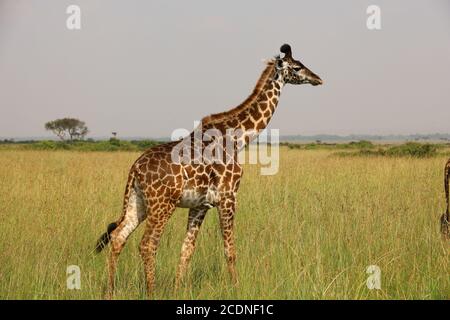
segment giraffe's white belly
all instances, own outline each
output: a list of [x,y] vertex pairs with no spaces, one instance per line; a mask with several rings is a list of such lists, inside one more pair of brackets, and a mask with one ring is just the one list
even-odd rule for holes
[[177,206],[183,208],[193,208],[201,206],[213,207],[216,206],[219,199],[219,194],[217,190],[213,188],[209,188],[206,192],[200,192],[194,189],[188,189],[183,191],[181,199]]

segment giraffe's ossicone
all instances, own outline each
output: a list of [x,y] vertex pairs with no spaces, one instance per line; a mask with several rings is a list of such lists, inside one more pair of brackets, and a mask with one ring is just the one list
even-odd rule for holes
[[[237,160],[238,151],[255,138],[257,134],[267,126],[277,106],[282,89],[287,84],[304,84],[321,85],[322,80],[300,62],[292,58],[291,47],[286,44],[279,48],[284,57],[277,56],[268,61],[251,95],[238,106],[228,111],[204,117],[199,128],[201,135],[209,135],[214,132],[214,138],[201,140],[201,144],[196,144],[195,133],[182,140],[156,146],[144,152],[131,167],[126,187],[122,214],[118,221],[110,224],[106,233],[101,236],[96,248],[99,253],[110,241],[111,249],[108,263],[109,269],[109,279],[107,297],[111,298],[113,294],[115,273],[118,257],[128,237],[141,223],[145,221],[145,230],[140,246],[140,251],[144,264],[148,296],[152,293],[155,275],[155,261],[156,251],[166,224],[176,207],[189,208],[187,233],[182,245],[181,256],[176,277],[176,288],[180,284],[194,251],[196,238],[208,209],[216,206],[219,216],[220,226],[224,241],[225,255],[233,284],[238,282],[235,268],[236,256],[233,231],[236,206],[236,197],[243,169]],[[174,160],[174,150],[181,146],[190,150],[190,155],[186,158]],[[199,162],[197,156],[199,152],[214,155],[214,161],[201,157]]]

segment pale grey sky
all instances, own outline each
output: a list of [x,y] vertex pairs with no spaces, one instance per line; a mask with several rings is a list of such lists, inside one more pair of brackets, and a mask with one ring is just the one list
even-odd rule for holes
[[[251,91],[263,68],[262,60],[276,55],[281,44],[286,42],[292,45],[294,56],[325,80],[323,86],[285,86],[279,107],[269,127],[280,129],[280,134],[397,134],[450,132],[450,2],[446,0],[424,1],[420,0],[270,1],[201,1],[95,0],[0,0],[0,137],[49,136],[43,127],[46,121],[65,116],[77,117],[87,122],[91,132],[89,136],[109,136],[111,131],[119,131],[119,136],[168,137],[175,128],[191,129],[194,121],[208,114],[226,110],[241,102]],[[72,32],[66,28],[66,7],[71,4],[80,5],[82,30]],[[366,9],[369,4],[380,5],[382,30],[372,32],[366,28]]]

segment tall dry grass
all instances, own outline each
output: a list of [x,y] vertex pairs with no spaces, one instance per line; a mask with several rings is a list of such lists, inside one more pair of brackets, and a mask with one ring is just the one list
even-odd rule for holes
[[[164,234],[157,256],[156,299],[188,298],[193,299],[450,299],[449,246],[440,239],[438,218],[444,209],[442,170],[445,159],[441,157],[421,159],[370,157],[335,157],[328,151],[301,151],[282,148],[279,174],[272,176],[260,176],[258,167],[247,165],[241,186],[236,223],[239,283],[237,289],[231,286],[228,278],[215,208],[210,211],[202,228],[186,284],[178,293],[173,292],[174,277],[185,229],[187,212],[179,209],[175,212]],[[123,191],[129,166],[139,154],[133,153],[98,153],[19,151],[0,151],[0,299],[102,299],[106,279],[105,254],[95,255],[91,254],[95,242],[108,223],[120,216]],[[143,270],[138,251],[142,228],[131,236],[120,258],[117,279],[117,299],[139,299],[145,297]],[[81,267],[81,290],[68,290],[66,286],[66,269],[69,264]],[[366,269],[370,264],[381,267],[381,290],[368,290]]]

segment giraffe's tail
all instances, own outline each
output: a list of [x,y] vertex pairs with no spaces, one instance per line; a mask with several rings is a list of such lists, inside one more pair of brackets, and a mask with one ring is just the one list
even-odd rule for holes
[[118,224],[115,222],[111,223],[110,223],[107,228],[107,231],[101,235],[97,242],[95,249],[96,253],[99,253],[106,247],[110,240],[110,234],[117,228]]
[[123,208],[123,212],[121,216],[118,221],[110,223],[107,228],[107,231],[101,235],[97,241],[95,249],[96,253],[99,253],[107,246],[111,239],[111,234],[120,224],[125,218],[126,210],[128,203],[132,187],[135,181],[135,173],[133,169],[130,172],[127,183],[125,191]]
[[444,171],[444,186],[446,201],[446,211],[441,217],[441,231],[443,235],[445,238],[450,239],[450,197],[449,193],[450,183],[450,158],[446,164]]

